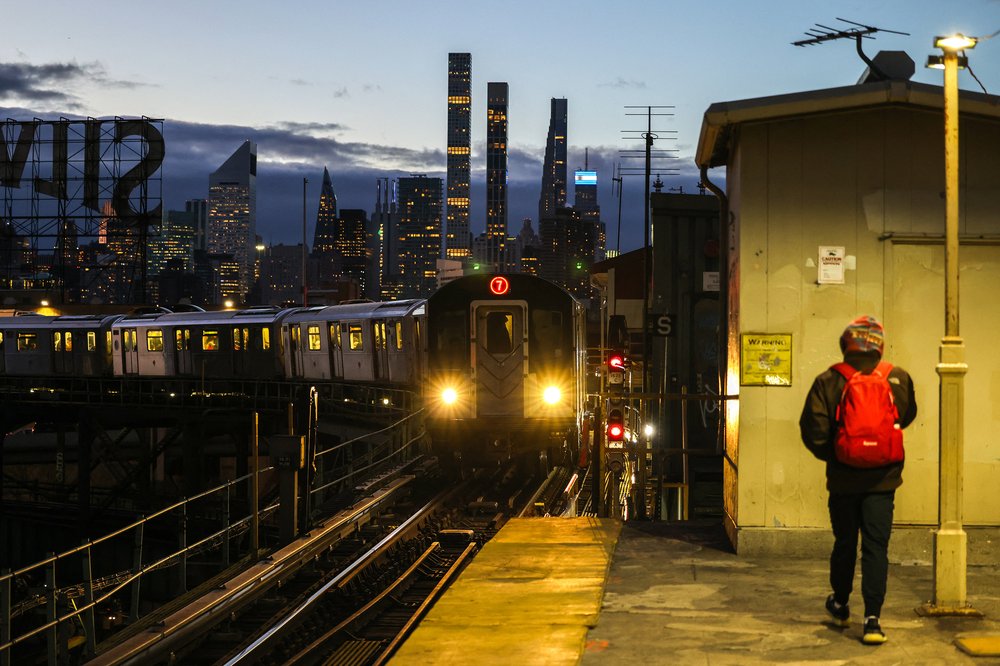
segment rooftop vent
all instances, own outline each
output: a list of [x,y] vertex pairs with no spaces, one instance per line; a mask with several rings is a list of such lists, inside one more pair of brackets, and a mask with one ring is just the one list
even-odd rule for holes
[[909,81],[915,72],[915,64],[905,51],[881,51],[872,59],[873,67],[867,67],[858,81],[858,85],[886,80],[901,81]]

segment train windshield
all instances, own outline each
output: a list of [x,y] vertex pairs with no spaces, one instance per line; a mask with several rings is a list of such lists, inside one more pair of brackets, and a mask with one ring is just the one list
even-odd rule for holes
[[442,368],[459,368],[467,365],[469,348],[467,314],[464,310],[454,310],[441,313],[439,317],[439,325],[436,331],[436,339],[433,343],[437,362]]
[[494,311],[487,314],[485,349],[492,354],[509,354],[513,348],[512,336],[513,312]]

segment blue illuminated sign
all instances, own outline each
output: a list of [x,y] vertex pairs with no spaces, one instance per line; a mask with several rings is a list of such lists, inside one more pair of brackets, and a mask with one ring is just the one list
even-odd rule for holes
[[575,185],[578,186],[584,185],[585,186],[597,186],[597,171],[575,171]]

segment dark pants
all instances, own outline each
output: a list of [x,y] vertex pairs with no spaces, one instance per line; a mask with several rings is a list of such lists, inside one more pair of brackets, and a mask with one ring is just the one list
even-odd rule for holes
[[888,563],[887,550],[891,531],[894,505],[894,491],[885,492],[853,494],[831,494],[828,503],[835,541],[830,560],[830,583],[837,603],[846,604],[852,591],[859,531],[862,537],[862,592],[865,608],[865,616],[878,616],[885,598]]

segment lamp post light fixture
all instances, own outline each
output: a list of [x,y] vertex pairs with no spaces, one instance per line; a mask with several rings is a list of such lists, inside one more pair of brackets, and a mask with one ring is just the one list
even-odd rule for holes
[[945,326],[939,349],[939,361],[936,368],[939,378],[939,492],[938,527],[934,534],[934,593],[932,602],[922,607],[927,613],[937,615],[956,615],[977,614],[967,605],[967,535],[963,528],[964,402],[964,377],[967,371],[964,342],[959,333],[959,186],[958,171],[959,133],[958,70],[962,51],[973,48],[978,40],[960,34],[935,38],[934,45],[942,50],[943,56],[931,56],[928,60],[928,67],[944,67],[944,131],[945,165]]

